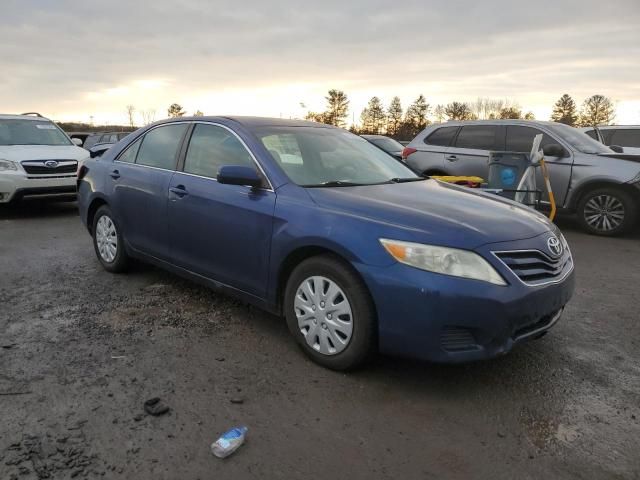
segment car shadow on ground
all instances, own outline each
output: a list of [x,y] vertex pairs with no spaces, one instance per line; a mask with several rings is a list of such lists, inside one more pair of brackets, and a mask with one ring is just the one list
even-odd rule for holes
[[0,220],[21,219],[25,219],[48,218],[64,216],[78,216],[78,207],[76,201],[60,202],[37,200],[25,200],[16,204],[0,205]]

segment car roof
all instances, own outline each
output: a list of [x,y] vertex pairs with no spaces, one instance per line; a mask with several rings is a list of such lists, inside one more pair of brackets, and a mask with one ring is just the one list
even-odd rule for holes
[[0,119],[26,120],[43,121],[50,121],[48,118],[40,116],[27,115],[5,114],[0,114]]
[[452,126],[469,125],[502,124],[507,125],[516,123],[520,124],[548,126],[557,125],[557,122],[536,120],[514,119],[490,119],[486,120],[466,120],[464,121],[454,120],[436,124],[432,126]]
[[185,116],[162,120],[154,123],[158,125],[178,121],[203,121],[214,122],[224,120],[236,122],[250,129],[252,128],[265,126],[292,127],[305,127],[332,128],[338,128],[331,125],[303,120],[264,117],[246,116],[238,116],[221,115],[217,116]]
[[366,139],[370,139],[387,138],[391,139],[392,138],[384,135],[374,134],[362,134],[361,137]]
[[[601,130],[618,129],[640,129],[640,125],[604,125],[600,126],[595,127],[599,129]],[[580,130],[587,130],[595,128],[591,126],[589,127],[585,127]]]

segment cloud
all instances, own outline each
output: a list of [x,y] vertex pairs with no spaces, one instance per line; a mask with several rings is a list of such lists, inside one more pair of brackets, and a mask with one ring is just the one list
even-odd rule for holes
[[234,107],[230,99],[241,102],[242,113],[297,115],[300,101],[321,109],[325,90],[335,86],[348,92],[357,117],[368,96],[376,94],[387,100],[396,93],[406,102],[423,92],[432,103],[486,96],[517,98],[522,105],[541,108],[566,92],[578,99],[600,92],[624,103],[640,99],[640,67],[635,60],[640,57],[640,5],[635,1],[541,1],[531,4],[509,1],[403,1],[355,0],[348,2],[251,1],[174,1],[135,2],[115,0],[105,4],[84,1],[4,0],[0,20],[0,104],[5,111],[35,110],[60,117],[98,115],[124,117],[124,105],[130,103],[162,111],[173,101],[211,113]]

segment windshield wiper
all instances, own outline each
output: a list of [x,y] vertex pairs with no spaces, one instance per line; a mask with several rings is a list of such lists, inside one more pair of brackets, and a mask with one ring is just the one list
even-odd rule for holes
[[400,178],[396,177],[391,179],[387,182],[384,183],[405,183],[409,182],[422,181],[426,179],[422,177],[412,177]]
[[350,181],[334,180],[336,181],[329,181],[318,184],[301,185],[303,186],[301,187],[310,188],[333,187],[338,187],[361,186],[369,185],[368,184],[349,182]]

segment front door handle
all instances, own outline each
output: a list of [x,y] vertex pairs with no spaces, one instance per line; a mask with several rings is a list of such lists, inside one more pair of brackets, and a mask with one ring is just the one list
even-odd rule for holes
[[178,185],[175,187],[170,187],[168,191],[180,198],[184,197],[184,196],[188,195],[188,193],[186,189],[183,185]]
[[446,160],[453,162],[458,160],[458,157],[455,155],[448,155],[447,157],[446,155]]
[[116,169],[110,173],[110,175],[112,178],[117,180],[120,176],[119,171]]

